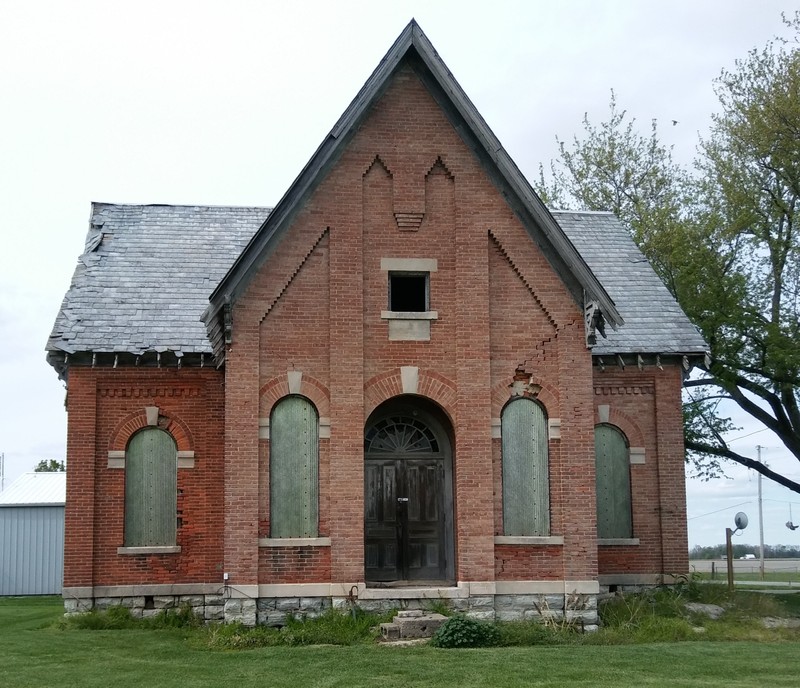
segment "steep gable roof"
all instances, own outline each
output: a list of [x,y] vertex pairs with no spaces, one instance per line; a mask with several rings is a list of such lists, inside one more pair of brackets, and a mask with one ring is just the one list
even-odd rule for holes
[[209,307],[203,315],[215,353],[222,355],[224,342],[221,338],[225,307],[235,301],[271,252],[276,240],[286,230],[305,201],[335,163],[360,123],[388,87],[394,74],[401,66],[408,64],[430,91],[464,141],[473,151],[485,170],[580,304],[593,300],[598,305],[605,319],[614,327],[621,326],[623,319],[610,296],[529,184],[453,76],[417,23],[413,19],[403,31],[331,131],[211,295]]

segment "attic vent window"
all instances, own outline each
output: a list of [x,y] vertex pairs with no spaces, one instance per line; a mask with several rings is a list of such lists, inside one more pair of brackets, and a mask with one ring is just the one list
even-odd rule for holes
[[429,307],[429,272],[389,272],[389,310],[396,313],[427,312]]
[[388,336],[390,341],[429,341],[431,337],[431,322],[438,319],[438,312],[430,310],[430,276],[438,270],[437,260],[433,258],[402,258],[382,257],[381,262],[381,270],[386,277],[388,296],[387,302],[388,310],[381,310],[381,319],[388,321]]

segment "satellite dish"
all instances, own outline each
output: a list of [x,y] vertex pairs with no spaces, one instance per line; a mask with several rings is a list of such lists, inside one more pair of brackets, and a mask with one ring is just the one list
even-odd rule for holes
[[735,525],[738,530],[742,530],[746,528],[748,524],[748,519],[747,515],[743,512],[738,512],[734,518]]

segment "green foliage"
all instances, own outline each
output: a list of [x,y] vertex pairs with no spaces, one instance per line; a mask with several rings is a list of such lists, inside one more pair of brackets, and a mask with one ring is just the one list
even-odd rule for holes
[[454,616],[445,621],[435,633],[431,641],[432,646],[442,648],[465,648],[490,647],[498,644],[500,635],[495,625],[486,623],[463,616]]
[[215,624],[208,627],[204,645],[211,649],[241,650],[262,647],[272,647],[286,644],[280,629],[266,626],[246,627],[238,623],[231,624]]
[[723,460],[732,460],[752,468],[800,493],[800,483],[730,449],[722,436],[734,428],[720,401],[730,401],[777,434],[791,453],[800,461],[800,40],[800,11],[784,23],[793,36],[792,42],[776,39],[738,61],[734,70],[724,70],[715,84],[720,106],[708,137],[700,142],[698,159],[691,173],[673,162],[671,150],[660,142],[656,121],[651,122],[648,133],[642,134],[612,93],[608,120],[597,125],[584,116],[583,133],[569,144],[559,139],[560,158],[551,164],[549,179],[540,167],[538,190],[545,200],[560,206],[613,211],[630,227],[632,236],[711,347],[711,368],[699,378],[689,381],[684,415],[688,456],[698,476],[708,478],[721,474]]
[[431,599],[426,602],[426,608],[429,613],[436,613],[448,617],[453,615],[454,611],[451,605],[447,599]]
[[134,617],[129,608],[121,606],[112,606],[105,610],[92,610],[86,613],[72,615],[64,618],[57,624],[60,629],[109,630],[135,629],[140,630],[186,628],[198,627],[204,625],[202,619],[196,615],[190,606],[185,605],[175,609],[164,609],[154,616],[145,618]]
[[513,621],[511,622],[501,622],[496,625],[498,632],[498,638],[497,645],[504,647],[520,647],[542,645],[561,645],[576,644],[582,641],[582,636],[579,630],[571,626],[559,626],[532,621]]
[[379,615],[367,613],[356,607],[355,614],[345,613],[332,609],[315,618],[288,618],[285,626],[280,629],[260,626],[253,628],[235,624],[216,625],[209,628],[207,642],[208,646],[215,649],[243,649],[259,647],[285,646],[332,645],[347,646],[372,642],[377,639],[379,623],[390,620],[391,615]]
[[[113,685],[117,688],[153,686],[216,686],[226,688],[320,686],[367,686],[392,685],[437,687],[518,686],[587,686],[623,688],[658,685],[727,688],[731,686],[795,686],[797,682],[797,631],[765,630],[752,622],[716,627],[709,624],[695,642],[625,644],[600,639],[600,633],[575,635],[561,647],[497,647],[490,650],[450,653],[423,646],[390,648],[378,645],[291,647],[261,647],[243,651],[210,651],[205,641],[211,629],[112,631],[91,633],[72,627],[57,631],[52,625],[63,613],[63,600],[53,597],[0,598],[0,643],[3,649],[0,685],[10,688],[57,685],[61,688]],[[725,642],[735,633],[742,641]]]
[[34,472],[64,472],[66,469],[65,461],[58,461],[54,459],[48,460],[41,460],[34,469]]

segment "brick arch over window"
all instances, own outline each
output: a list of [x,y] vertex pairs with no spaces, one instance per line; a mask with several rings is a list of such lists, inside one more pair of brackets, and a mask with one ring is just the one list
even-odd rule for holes
[[303,372],[298,390],[290,391],[288,375],[284,374],[271,379],[262,386],[259,392],[259,415],[264,418],[269,417],[274,406],[283,398],[290,395],[297,395],[305,397],[314,405],[319,416],[323,418],[330,416],[330,394],[328,388],[319,380]]
[[[603,424],[614,426],[622,432],[631,447],[641,447],[645,446],[644,435],[636,422],[629,416],[623,412],[616,409],[612,405],[609,411],[608,421]],[[595,425],[601,424],[596,419]]]
[[[544,408],[546,413],[549,418],[557,418],[560,416],[559,409],[559,398],[557,389],[551,385],[535,375],[531,375],[532,382],[543,387],[535,398]],[[491,414],[492,418],[500,418],[503,409],[512,397],[511,386],[514,381],[514,377],[510,376],[505,379],[493,387],[491,397]]]
[[139,410],[129,414],[118,423],[111,434],[108,449],[112,451],[125,451],[129,441],[136,432],[147,427],[156,427],[165,431],[172,436],[179,452],[194,450],[194,439],[186,423],[174,413],[159,408],[159,412],[157,425],[152,426],[148,423],[145,408]]
[[367,417],[383,402],[403,394],[414,394],[425,397],[434,401],[440,406],[452,421],[455,416],[455,408],[457,397],[455,384],[445,377],[433,371],[418,369],[416,376],[416,386],[411,390],[403,384],[402,372],[399,367],[375,376],[365,383],[364,388],[365,416]]

